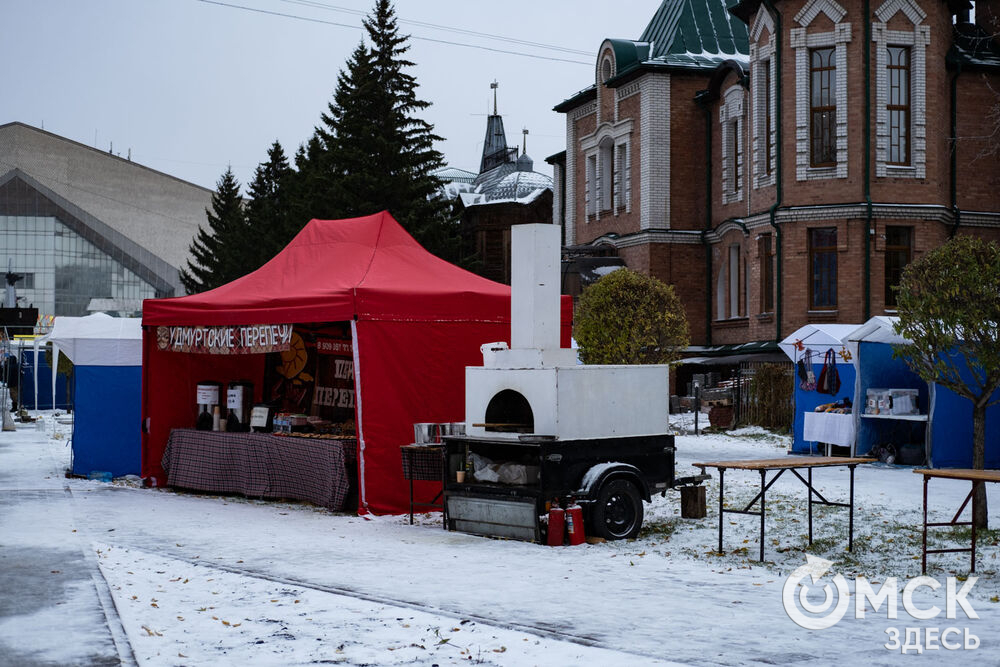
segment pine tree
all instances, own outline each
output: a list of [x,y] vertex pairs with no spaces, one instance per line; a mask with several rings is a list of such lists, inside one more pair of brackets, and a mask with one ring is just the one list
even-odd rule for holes
[[190,247],[192,259],[187,262],[187,267],[180,270],[180,280],[189,294],[205,291],[227,283],[243,275],[246,271],[236,250],[244,244],[246,224],[240,196],[240,185],[228,167],[217,183],[217,188],[211,199],[212,206],[211,210],[206,209],[208,228],[201,225]]
[[438,139],[430,124],[415,115],[431,105],[416,96],[416,78],[406,72],[414,63],[405,59],[408,38],[399,34],[393,6],[389,0],[377,0],[374,10],[364,21],[370,47],[360,43],[339,76],[334,96],[317,134],[324,144],[326,161],[321,171],[329,186],[317,209],[338,217],[366,215],[386,209],[427,249],[447,259],[456,259],[459,253],[457,225],[447,201],[438,195],[441,183],[431,173],[444,165],[443,155],[433,147]]
[[246,207],[246,225],[247,237],[238,245],[244,256],[244,274],[260,267],[286,246],[292,235],[287,221],[289,208],[285,201],[288,194],[286,186],[292,171],[280,142],[275,141],[268,151],[268,160],[257,167],[252,181],[248,187],[248,201]]
[[336,209],[331,206],[327,184],[333,179],[332,174],[328,176],[324,171],[329,160],[325,146],[317,130],[305,145],[300,145],[294,158],[295,168],[285,183],[287,211],[285,236],[290,239],[311,219],[337,219],[342,217]]

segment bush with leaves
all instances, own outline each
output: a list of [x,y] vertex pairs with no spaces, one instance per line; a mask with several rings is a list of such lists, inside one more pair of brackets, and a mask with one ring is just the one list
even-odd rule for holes
[[682,305],[673,288],[654,278],[623,268],[606,275],[583,291],[576,310],[574,334],[580,349],[580,359],[587,364],[662,364],[676,360],[689,341],[688,324]]
[[[985,425],[987,408],[997,401],[992,398],[1000,387],[1000,245],[970,236],[957,236],[906,267],[902,275],[897,297],[899,319],[895,330],[910,341],[909,345],[896,346],[895,352],[925,381],[934,382],[969,400],[973,409],[972,466],[983,470],[985,461]],[[980,527],[987,527],[987,506],[984,485],[978,484],[976,490],[975,523]]]

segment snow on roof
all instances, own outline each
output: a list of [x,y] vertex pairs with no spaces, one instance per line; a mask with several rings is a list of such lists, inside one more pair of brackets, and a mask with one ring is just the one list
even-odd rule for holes
[[453,167],[446,166],[432,173],[432,175],[443,181],[449,182],[468,183],[472,183],[475,179],[477,175],[475,172]]

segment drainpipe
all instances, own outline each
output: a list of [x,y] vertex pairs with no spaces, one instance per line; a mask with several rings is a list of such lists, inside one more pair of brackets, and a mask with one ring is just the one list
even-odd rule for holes
[[863,5],[864,27],[864,122],[863,126],[864,160],[864,192],[866,207],[866,216],[864,234],[864,314],[863,321],[867,322],[870,318],[871,306],[871,245],[873,210],[871,195],[871,86],[871,29],[870,0],[864,0]]
[[775,332],[775,341],[779,343],[782,339],[783,296],[782,228],[776,223],[776,213],[782,202],[782,110],[783,106],[782,85],[782,46],[783,36],[781,15],[771,0],[763,0],[764,9],[771,13],[775,21],[775,85],[776,139],[775,146],[776,154],[775,165],[776,200],[769,209],[769,223],[775,232],[776,271],[775,282],[776,293],[775,308],[776,327]]
[[955,236],[961,223],[961,211],[957,204],[957,80],[962,71],[960,61],[952,79],[950,88],[950,101],[951,105],[950,122],[950,138],[951,142],[950,159],[950,201],[954,219],[953,225],[950,231],[950,238]]

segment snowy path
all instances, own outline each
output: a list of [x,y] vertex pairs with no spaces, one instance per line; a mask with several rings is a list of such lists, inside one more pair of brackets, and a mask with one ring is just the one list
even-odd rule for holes
[[[896,664],[912,658],[885,649],[887,627],[967,627],[983,641],[976,652],[935,650],[934,662],[1000,661],[1000,605],[990,600],[1000,592],[996,563],[1000,547],[981,541],[980,581],[970,597],[981,619],[916,621],[904,614],[892,622],[881,612],[856,621],[852,614],[830,629],[810,632],[791,623],[781,604],[781,588],[787,575],[805,562],[805,488],[793,477],[783,477],[769,493],[767,564],[756,564],[757,519],[738,517],[726,525],[726,555],[715,554],[717,524],[715,479],[708,484],[709,517],[696,521],[681,520],[675,491],[647,506],[647,528],[638,540],[559,549],[444,532],[433,515],[410,527],[403,517],[364,518],[334,514],[307,506],[141,489],[71,480],[74,526],[93,546],[140,664],[310,664],[318,660],[358,664],[387,664],[632,665],[672,661],[695,664]],[[857,472],[856,554],[846,554],[846,510],[817,511],[816,545],[809,553],[831,559],[846,578],[863,571],[874,582],[917,575],[921,480],[908,469],[862,466]],[[692,461],[781,456],[786,440],[750,430],[738,436],[678,437],[678,475],[690,474]],[[953,512],[967,493],[968,485],[932,482],[932,499]],[[845,469],[817,472],[817,486],[832,498],[843,499],[848,483]],[[727,474],[727,495],[748,499],[756,492],[759,476]],[[967,555],[932,560],[934,577],[967,570]],[[59,442],[37,436],[37,446],[59,459]],[[915,597],[925,607],[944,602],[924,589]],[[1000,526],[1000,498],[993,503],[992,523]],[[1,448],[0,468],[8,464]]]

